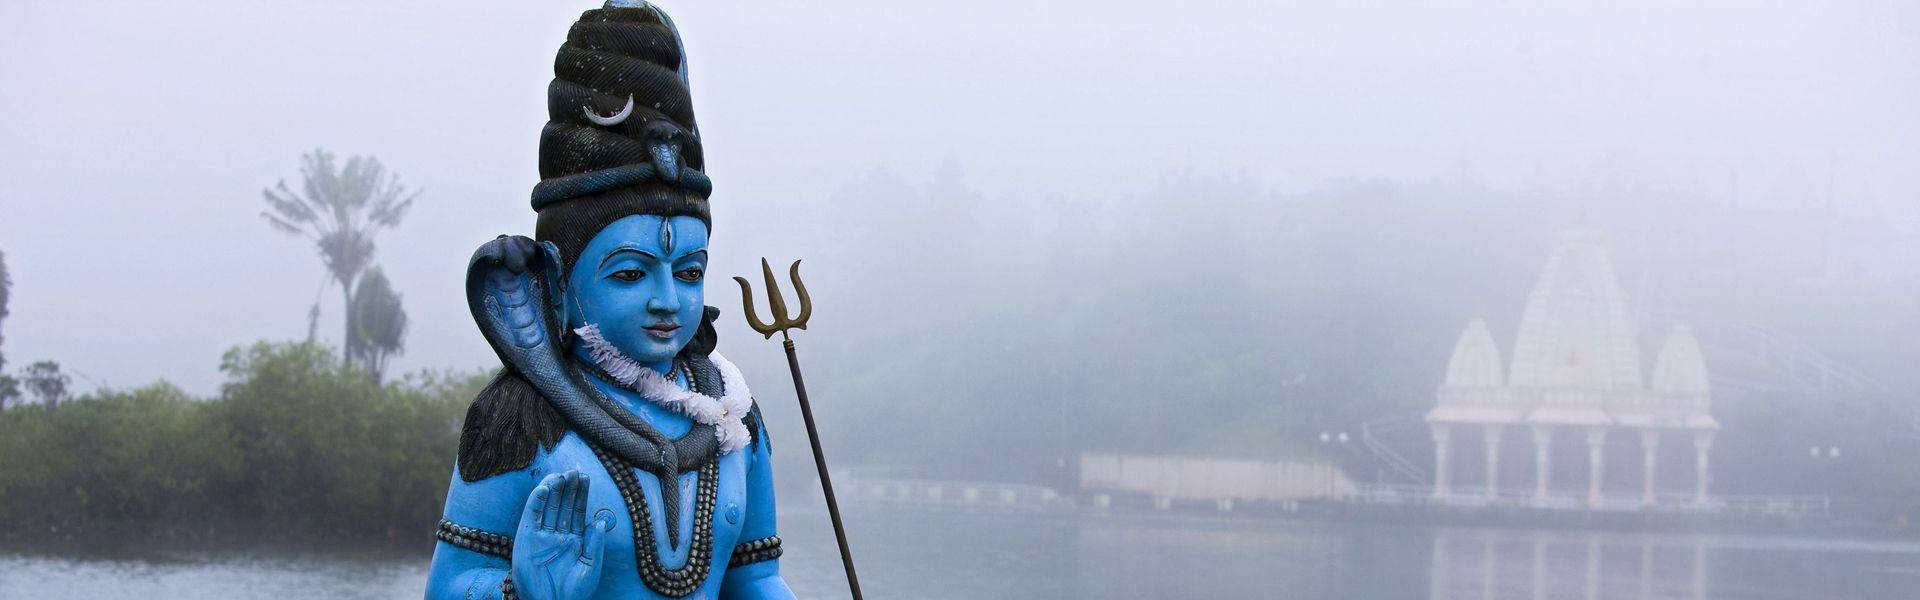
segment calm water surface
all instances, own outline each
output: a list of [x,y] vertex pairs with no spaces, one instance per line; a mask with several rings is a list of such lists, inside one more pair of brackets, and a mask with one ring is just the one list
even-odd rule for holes
[[[1920,544],[1765,537],[1361,526],[1155,515],[1001,515],[934,512],[914,509],[855,508],[847,515],[866,593],[876,599],[1074,598],[1337,598],[1514,599],[1793,598],[1920,599]],[[138,559],[32,555],[0,548],[0,598],[365,599],[420,598],[425,578],[426,556],[369,558],[334,553],[218,554],[156,554]],[[782,512],[788,581],[802,597],[845,597],[831,533],[822,512]]]

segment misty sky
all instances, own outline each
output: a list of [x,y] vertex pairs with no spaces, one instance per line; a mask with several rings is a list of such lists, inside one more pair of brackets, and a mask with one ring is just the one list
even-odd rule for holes
[[[715,276],[746,273],[755,257],[805,257],[834,237],[841,214],[784,210],[800,199],[820,200],[875,171],[924,182],[951,168],[985,198],[1067,202],[1118,198],[1186,173],[1229,173],[1283,193],[1354,180],[1467,181],[1528,196],[1574,197],[1604,210],[1610,176],[1681,172],[1705,190],[1765,200],[1831,184],[1845,196],[1920,204],[1920,7],[1904,2],[1614,2],[1542,7],[1523,2],[1014,2],[785,1],[744,2],[664,1],[689,45],[694,98],[715,188]],[[305,336],[307,307],[322,301],[321,338],[338,343],[339,301],[309,243],[273,231],[260,219],[262,187],[297,176],[299,154],[316,147],[378,157],[424,194],[401,228],[381,234],[378,259],[403,295],[414,325],[396,369],[486,367],[496,362],[472,326],[459,282],[474,246],[499,233],[531,233],[529,197],[553,56],[568,26],[593,2],[68,2],[0,1],[0,242],[16,291],[3,332],[9,366],[55,358],[93,384],[128,386],[165,378],[199,394],[217,389],[219,354],[233,345]],[[708,302],[736,310],[730,282],[715,278]],[[727,335],[748,339],[733,317]]]

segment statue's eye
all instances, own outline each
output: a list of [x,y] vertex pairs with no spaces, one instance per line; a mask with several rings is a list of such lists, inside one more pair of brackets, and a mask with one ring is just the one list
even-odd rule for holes
[[677,272],[675,275],[680,280],[691,283],[700,281],[704,274],[703,268],[698,267],[691,267]]
[[641,279],[644,275],[642,271],[634,269],[627,269],[612,273],[609,277],[625,282],[632,282]]

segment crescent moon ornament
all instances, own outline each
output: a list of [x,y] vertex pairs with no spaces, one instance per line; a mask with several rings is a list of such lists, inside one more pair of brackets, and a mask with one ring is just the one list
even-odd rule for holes
[[603,116],[596,114],[590,106],[583,106],[582,111],[591,122],[601,126],[612,126],[621,124],[631,115],[635,104],[632,96],[630,93],[623,108],[615,114],[610,116]]

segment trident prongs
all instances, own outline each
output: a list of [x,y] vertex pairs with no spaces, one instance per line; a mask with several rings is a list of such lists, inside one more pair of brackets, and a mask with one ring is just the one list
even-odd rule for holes
[[769,263],[763,257],[762,262],[764,280],[768,291],[768,302],[773,320],[771,324],[762,322],[756,315],[754,296],[748,281],[742,277],[734,277],[741,287],[743,296],[743,310],[751,328],[769,338],[777,332],[787,339],[789,329],[805,329],[812,309],[810,298],[798,271],[801,261],[795,260],[790,269],[790,277],[799,297],[800,311],[797,316],[789,316],[784,299]]

